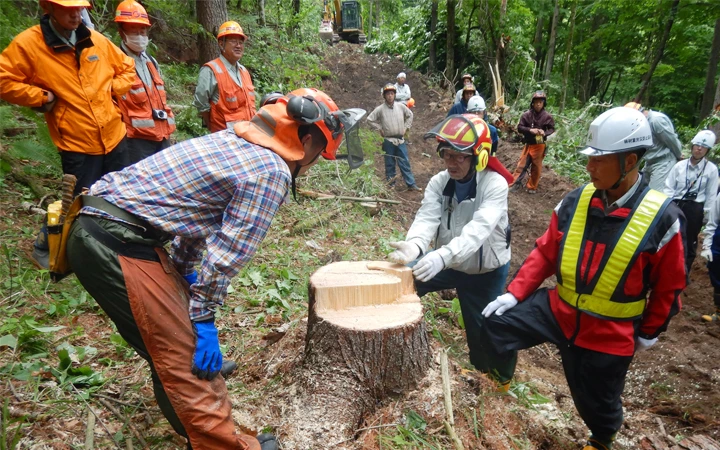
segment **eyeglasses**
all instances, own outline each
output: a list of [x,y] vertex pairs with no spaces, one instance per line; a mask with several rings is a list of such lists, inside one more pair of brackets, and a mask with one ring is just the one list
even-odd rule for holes
[[443,160],[448,161],[453,160],[457,163],[464,163],[467,159],[471,157],[471,155],[469,155],[458,153],[451,153],[447,150],[443,150],[442,152],[442,156]]
[[225,42],[230,44],[232,46],[237,46],[245,43],[245,41],[244,39],[240,39],[234,38],[236,39],[226,39],[226,41]]

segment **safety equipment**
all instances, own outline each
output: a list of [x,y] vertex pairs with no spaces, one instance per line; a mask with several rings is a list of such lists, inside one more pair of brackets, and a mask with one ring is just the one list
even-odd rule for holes
[[636,353],[642,351],[646,350],[653,346],[658,340],[658,338],[657,337],[652,339],[646,339],[641,337],[637,337],[636,342],[636,348],[635,346]]
[[210,121],[209,128],[211,132],[215,132],[227,129],[234,123],[245,120],[250,120],[256,113],[255,99],[256,95],[250,74],[246,68],[241,65],[237,66],[242,86],[238,85],[231,77],[227,71],[224,64],[219,57],[203,65],[212,70],[218,85],[218,103],[210,102]]
[[189,274],[187,274],[182,276],[188,283],[191,286],[196,283],[198,278],[198,274],[196,270],[192,270],[194,271]]
[[484,317],[488,318],[494,313],[499,316],[503,315],[506,311],[514,307],[518,304],[518,300],[513,294],[508,292],[504,294],[497,297],[494,301],[490,303],[483,309],[482,314]]
[[720,309],[714,313],[710,315],[704,315],[701,317],[703,321],[710,322],[716,322],[720,320]]
[[211,381],[221,372],[223,362],[218,339],[218,331],[213,321],[207,321],[203,322],[193,322],[193,326],[196,334],[196,342],[191,371],[197,378]]
[[406,106],[409,108],[413,108],[415,106],[415,102],[414,98],[411,98],[407,101]]
[[51,3],[70,8],[75,7],[85,7],[87,8],[92,7],[89,1],[85,0],[40,0],[39,2],[42,7],[44,4]]
[[465,84],[462,90],[464,96],[465,92],[467,92],[471,91],[472,92],[475,94],[477,92],[475,86],[472,84]]
[[383,87],[382,92],[383,96],[387,91],[392,91],[396,94],[397,90],[394,84],[390,83],[388,83]]
[[387,255],[389,260],[404,265],[416,259],[421,253],[421,249],[416,244],[405,241],[399,241],[395,242],[390,242],[388,245],[396,250]]
[[277,441],[275,436],[269,433],[264,433],[257,436],[256,438],[260,444],[262,450],[278,450],[278,446]]
[[466,73],[461,76],[461,81],[470,80],[471,83],[474,82],[474,77],[471,75],[467,73]]
[[467,112],[477,114],[481,114],[486,110],[486,105],[484,99],[480,96],[477,95],[472,97],[468,100],[467,108]]
[[398,79],[403,78],[407,78],[405,73],[404,72],[400,72],[397,76],[396,78]]
[[692,145],[697,145],[705,147],[711,149],[715,145],[716,139],[715,133],[710,130],[702,130],[695,135],[695,137],[691,140]]
[[248,38],[244,33],[242,27],[237,22],[233,21],[225,21],[219,28],[217,38],[218,40],[224,37],[229,36],[240,36],[243,42]]
[[238,366],[236,362],[231,360],[223,360],[220,372],[221,376],[226,379],[233,375],[233,373],[237,370]]
[[283,97],[284,95],[282,92],[278,91],[274,91],[270,93],[263,96],[260,101],[260,107],[264,106],[268,104],[272,104],[276,103],[279,99]]
[[616,107],[605,112],[596,118],[590,125],[586,143],[587,147],[579,152],[584,155],[595,156],[624,153],[651,147],[653,143],[652,132],[649,122],[641,112],[633,109],[622,107]]
[[632,297],[622,294],[619,299],[615,294],[623,276],[642,249],[641,244],[654,230],[657,223],[655,217],[661,217],[671,200],[662,193],[646,188],[640,201],[633,211],[626,226],[617,240],[610,256],[603,266],[599,267],[593,277],[596,281],[590,284],[591,288],[578,287],[577,279],[578,263],[580,256],[580,249],[584,247],[585,227],[592,197],[596,190],[591,182],[583,188],[577,202],[565,239],[564,249],[558,261],[557,280],[557,292],[560,298],[573,308],[600,317],[612,319],[631,320],[642,316],[646,305],[646,293],[642,292]]
[[640,112],[642,112],[646,109],[639,103],[635,102],[629,102],[625,104],[624,107],[634,109]]
[[711,262],[713,261],[713,257],[711,249],[704,249],[703,251],[702,249],[700,256],[706,260],[707,262]]
[[141,35],[125,35],[125,39],[124,41],[128,48],[134,52],[139,54],[145,51],[149,43],[149,37]]
[[167,103],[165,85],[153,59],[145,62],[152,81],[152,86],[146,86],[140,77],[136,77],[130,91],[116,99],[127,129],[128,138],[141,139],[156,142],[169,138],[176,128],[174,115]]
[[417,263],[413,268],[413,275],[418,281],[425,282],[429,281],[445,268],[445,264],[442,258],[438,252],[434,251],[434,252],[429,253],[421,259]]
[[533,101],[537,99],[547,100],[546,93],[545,95],[544,91],[537,91],[533,94],[532,99]]
[[450,148],[456,151],[467,154],[471,154],[476,157],[475,168],[478,172],[484,170],[488,163],[490,153],[492,146],[492,139],[488,125],[483,119],[476,115],[472,114],[464,114],[462,115],[452,115],[448,117],[430,131],[424,135],[424,139],[434,137],[439,141],[438,150],[439,157],[442,157],[442,153],[445,148]]
[[125,0],[120,3],[116,9],[114,22],[119,23],[124,23],[137,24],[151,26],[148,15],[145,9],[141,4],[134,0]]

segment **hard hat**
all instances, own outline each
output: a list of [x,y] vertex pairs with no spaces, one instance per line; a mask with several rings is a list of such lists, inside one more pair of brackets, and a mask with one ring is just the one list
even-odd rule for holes
[[279,99],[283,97],[283,96],[282,92],[276,91],[274,91],[263,96],[260,101],[260,107],[264,106],[268,104],[272,104],[276,103]]
[[590,156],[598,156],[623,153],[648,148],[653,145],[652,132],[648,121],[644,115],[638,110],[625,107],[616,107],[605,112],[596,118],[590,125],[587,140],[587,147],[578,152]]
[[639,103],[635,102],[629,102],[625,104],[624,107],[630,108],[643,112],[645,108]]
[[407,102],[406,106],[409,108],[411,108],[415,106],[415,102],[414,98],[410,98]]
[[396,93],[397,91],[397,89],[394,84],[390,83],[388,83],[383,87],[382,92],[383,96],[385,93],[386,92],[391,90]]
[[233,21],[227,21],[222,24],[219,28],[217,39],[219,39],[228,36],[240,36],[244,42],[248,38],[243,32],[243,30],[237,22]]
[[474,82],[474,77],[468,73],[466,73],[461,76],[461,81],[467,79],[468,79],[472,82]]
[[715,133],[710,130],[702,130],[696,134],[696,135],[692,140],[692,145],[697,145],[705,147],[710,149],[714,146],[716,141],[716,137]]
[[543,92],[545,91],[536,91],[533,95],[531,100],[540,99],[546,100],[547,98],[545,93]]
[[467,111],[473,113],[480,113],[485,111],[486,105],[483,98],[479,95],[475,95],[468,100]]
[[39,2],[43,7],[43,4],[51,3],[70,8],[77,7],[83,7],[87,8],[91,7],[90,1],[84,0],[40,0]]
[[463,94],[467,91],[477,92],[475,86],[472,84],[468,84],[464,86],[462,90],[463,90]]
[[405,73],[404,72],[400,72],[397,76],[396,78],[398,79],[403,78],[407,78]]
[[441,157],[444,149],[451,149],[461,153],[474,155],[478,158],[475,164],[476,171],[482,171],[487,166],[489,155],[492,145],[492,140],[489,127],[485,121],[478,116],[473,114],[464,114],[462,115],[451,115],[424,135],[424,139],[435,137],[439,142],[438,149],[438,153]]
[[134,0],[123,0],[118,6],[115,13],[115,17],[114,21],[118,23],[124,23],[137,24],[149,26],[151,25],[146,10],[141,4]]

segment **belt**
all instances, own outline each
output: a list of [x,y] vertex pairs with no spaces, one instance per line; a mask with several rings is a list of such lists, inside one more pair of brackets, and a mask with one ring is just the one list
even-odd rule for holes
[[[171,236],[167,233],[158,230],[144,220],[132,214],[100,197],[86,195],[82,195],[83,207],[88,206],[106,213],[119,220],[114,220],[109,218],[106,220],[111,220],[127,228],[145,238],[163,241],[169,240]],[[135,225],[130,227],[128,224]]]
[[138,259],[160,262],[160,258],[156,252],[155,247],[138,243],[124,241],[104,229],[98,222],[100,218],[83,214],[78,216],[77,220],[84,230],[100,243],[109,249],[122,256]]

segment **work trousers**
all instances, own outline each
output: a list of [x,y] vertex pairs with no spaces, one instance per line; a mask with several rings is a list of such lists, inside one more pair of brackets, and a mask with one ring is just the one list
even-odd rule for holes
[[486,320],[482,313],[483,309],[503,292],[509,268],[509,263],[490,272],[481,274],[470,274],[450,269],[444,270],[427,282],[414,281],[418,295],[422,296],[428,293],[448,289],[456,289],[461,308],[462,316],[465,327],[470,359],[471,364],[477,369],[492,376],[501,383],[509,382],[514,372],[517,361],[517,352],[513,351],[499,354],[488,340],[488,335],[483,330]]
[[135,138],[127,138],[128,155],[129,165],[134,164],[170,146],[170,141],[166,138],[159,141],[153,141],[145,139]]
[[707,263],[708,273],[711,283],[714,289],[714,303],[717,309],[720,310],[720,229],[717,229],[712,239],[711,249],[713,260]]
[[[72,227],[67,249],[69,262],[79,281],[116,325],[119,333],[150,366],[154,392],[159,407],[175,431],[190,441],[188,448],[203,449],[225,449],[260,450],[260,445],[254,437],[236,434],[225,382],[221,376],[211,381],[200,380],[191,373],[191,364],[195,347],[195,333],[188,314],[189,287],[170,262],[160,240],[134,227],[103,219],[86,216],[75,221]],[[119,254],[103,244],[81,224],[88,219],[101,227],[105,232],[130,245],[140,245],[156,251],[157,259],[143,259]]]
[[517,166],[513,175],[513,179],[517,180],[525,168],[527,163],[527,158],[530,157],[531,161],[531,169],[530,178],[527,182],[526,186],[528,190],[537,190],[542,170],[542,165],[545,154],[546,144],[525,144],[518,162]]
[[689,275],[693,262],[695,258],[698,244],[698,236],[703,225],[704,209],[704,204],[690,200],[673,200],[684,213],[686,220],[685,224],[687,245],[686,252],[686,273]]
[[624,389],[626,375],[633,356],[618,356],[590,350],[576,346],[566,338],[559,326],[550,308],[548,291],[544,288],[536,291],[529,297],[500,316],[494,314],[487,320],[485,329],[489,339],[500,354],[529,348],[547,342],[555,344],[559,350],[565,374],[577,411],[590,430],[594,438],[608,446],[623,423],[623,417],[621,395]]
[[643,176],[648,177],[649,188],[662,192],[666,183],[665,182],[671,171],[677,162],[677,160],[671,153],[666,156],[646,163],[643,169]]
[[61,151],[60,154],[63,173],[75,175],[77,179],[74,195],[78,195],[84,188],[88,188],[103,176],[108,173],[121,170],[131,164],[129,156],[127,137],[118,143],[118,145],[105,155],[91,155],[79,152]]
[[393,183],[396,173],[396,161],[407,187],[414,187],[416,184],[411,168],[408,155],[407,147],[404,142],[398,145],[395,145],[386,139],[383,141],[382,148],[385,154],[384,157],[386,181]]

